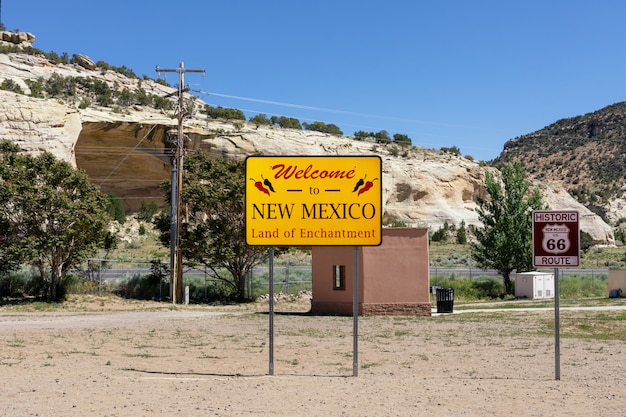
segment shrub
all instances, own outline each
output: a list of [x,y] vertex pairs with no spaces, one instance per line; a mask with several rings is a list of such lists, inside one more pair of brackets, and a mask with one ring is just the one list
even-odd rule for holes
[[117,104],[121,106],[126,106],[124,107],[131,106],[135,101],[135,96],[131,91],[126,88],[124,88],[118,95],[117,100]]
[[136,90],[135,95],[135,100],[139,105],[144,106],[151,106],[153,101],[152,96],[147,93],[143,88],[140,87]]
[[158,205],[153,201],[149,203],[142,199],[141,207],[137,213],[137,219],[143,221],[150,222],[154,216],[158,211]]
[[316,131],[329,134],[341,136],[343,133],[339,128],[339,127],[333,124],[327,124],[320,121],[316,121],[311,124],[305,122],[301,125],[307,130]]
[[20,85],[11,79],[5,79],[0,85],[0,89],[13,92],[19,94],[24,94],[24,92]]
[[25,296],[40,297],[44,292],[44,284],[41,279],[39,272],[31,267],[25,267],[13,272],[1,275],[0,276],[0,297]]
[[272,116],[271,118],[271,122],[276,125],[280,126],[282,128],[289,128],[293,129],[302,130],[302,127],[298,119],[294,118],[290,118],[282,116],[280,117]]
[[270,125],[272,124],[271,120],[267,118],[268,117],[264,114],[257,114],[256,116],[252,117],[249,121],[257,125],[257,127],[259,126],[266,125]]
[[167,98],[159,96],[153,96],[153,100],[154,106],[155,109],[164,110],[170,110],[174,108],[174,105],[172,101]]
[[399,134],[397,133],[393,135],[393,142],[403,146],[408,146],[412,145],[412,141],[409,136],[408,136],[404,134]]
[[431,285],[436,285],[440,287],[454,288],[454,295],[455,299],[472,300],[495,299],[501,299],[504,295],[504,287],[501,278],[487,277],[480,277],[472,279],[466,278],[459,278],[453,274],[448,277],[439,277],[434,284],[431,279]]
[[43,83],[43,79],[40,77],[36,80],[25,79],[24,81],[29,88],[30,90],[30,94],[32,97],[43,98],[44,87]]
[[460,156],[461,154],[460,148],[457,147],[457,146],[454,146],[450,147],[444,147],[440,148],[440,151],[443,153],[449,154],[457,156]]
[[213,107],[207,104],[204,108],[204,113],[206,113],[209,118],[214,119],[239,120],[246,120],[244,113],[241,110],[232,108],[224,108],[220,106],[217,107]]
[[593,245],[593,240],[592,236],[588,233],[581,230],[580,233],[580,248],[583,253],[586,253]]
[[119,282],[117,287],[113,292],[122,297],[127,298],[149,300],[160,300],[169,294],[169,283],[156,282],[148,275],[136,274],[128,278],[124,279]]
[[44,88],[49,97],[71,97],[75,95],[76,91],[76,84],[72,77],[65,78],[57,73],[53,73],[51,77],[46,81]]
[[164,79],[159,78],[155,80],[156,83],[164,86],[171,87],[169,83]]
[[91,102],[89,99],[85,98],[83,98],[80,103],[79,106],[80,109],[84,109],[88,108],[91,103]]

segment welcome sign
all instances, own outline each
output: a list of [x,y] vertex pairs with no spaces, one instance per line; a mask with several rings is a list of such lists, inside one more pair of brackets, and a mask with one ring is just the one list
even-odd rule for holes
[[246,182],[245,199],[246,239],[247,245],[279,246],[338,246],[342,245],[365,246],[374,246],[382,244],[382,164],[379,156],[250,156],[245,160]]

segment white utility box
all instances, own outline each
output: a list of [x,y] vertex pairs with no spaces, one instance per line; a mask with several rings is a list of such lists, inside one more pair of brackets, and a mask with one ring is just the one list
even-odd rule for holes
[[554,273],[534,272],[515,273],[513,275],[515,279],[515,294],[516,298],[554,298]]

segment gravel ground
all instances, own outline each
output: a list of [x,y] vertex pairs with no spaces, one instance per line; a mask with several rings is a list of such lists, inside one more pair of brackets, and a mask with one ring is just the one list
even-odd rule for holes
[[[353,376],[353,318],[307,315],[308,303],[277,303],[274,321],[274,374],[270,376],[267,304],[221,307],[167,307],[153,303],[130,303],[96,297],[82,300],[71,309],[27,313],[7,306],[0,307],[0,372],[3,387],[0,399],[0,416],[271,416],[604,416],[626,416],[626,343],[621,340],[562,337],[561,342],[561,379],[556,381],[552,311],[497,311],[423,317],[359,317],[358,376]],[[569,326],[607,326],[596,315],[623,315],[620,311],[589,312],[563,311],[560,316],[565,333]],[[626,330],[624,319],[607,322]],[[580,324],[581,313],[589,316]]]

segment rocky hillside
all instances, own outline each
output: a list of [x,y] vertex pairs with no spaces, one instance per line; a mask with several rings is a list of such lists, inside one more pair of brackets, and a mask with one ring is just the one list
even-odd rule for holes
[[580,116],[560,120],[540,130],[507,142],[502,153],[494,162],[501,163],[522,162],[530,176],[536,180],[553,183],[565,189],[580,202],[599,214],[609,223],[615,224],[626,216],[624,194],[626,190],[626,103],[620,102],[606,107],[597,111]]
[[[139,79],[128,73],[95,64],[85,55],[75,55],[66,63],[35,53],[25,53],[5,48],[0,55],[0,138],[13,141],[29,152],[49,151],[85,170],[102,191],[115,193],[130,211],[136,210],[144,199],[162,200],[159,184],[170,177],[171,136],[176,136],[177,121],[174,98],[163,99],[175,91],[170,87],[151,79]],[[254,152],[275,155],[380,155],[383,160],[383,202],[386,219],[398,219],[410,225],[426,225],[436,230],[445,222],[452,224],[477,224],[476,197],[485,195],[484,174],[487,165],[458,156],[420,147],[404,147],[397,144],[383,145],[350,137],[340,137],[307,130],[286,129],[275,126],[260,126],[244,121],[213,120],[198,110],[186,120],[184,128],[189,149],[202,149],[218,157],[242,159]],[[591,234],[597,243],[614,244],[612,228],[560,189],[547,184],[543,186],[543,192],[552,208],[580,210],[583,214],[581,228]],[[205,104],[189,95],[185,100],[188,109],[202,109]]]

